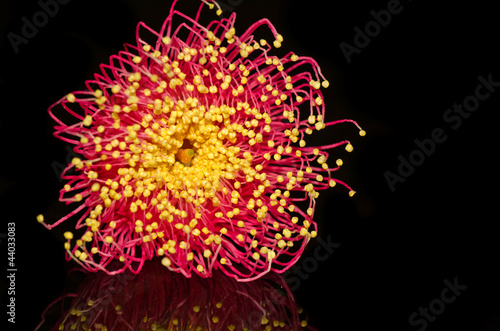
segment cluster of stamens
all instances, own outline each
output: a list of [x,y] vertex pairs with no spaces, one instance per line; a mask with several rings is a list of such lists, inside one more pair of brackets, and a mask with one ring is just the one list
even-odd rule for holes
[[[281,47],[283,38],[266,19],[257,22],[241,37],[237,37],[234,27],[235,16],[212,22],[207,28],[173,9],[160,32],[155,32],[141,22],[138,27],[138,44],[110,58],[110,64],[101,65],[102,73],[87,83],[89,90],[71,93],[51,107],[50,113],[57,122],[56,136],[75,145],[75,149],[83,158],[74,158],[62,177],[68,181],[61,193],[61,200],[67,203],[85,201],[74,211],[83,213],[75,228],[87,228],[72,247],[73,233],[65,233],[67,254],[90,270],[104,270],[110,274],[128,269],[138,271],[144,261],[156,256],[163,256],[163,266],[189,276],[192,271],[207,278],[214,267],[233,277],[249,281],[271,270],[282,272],[296,262],[309,239],[317,235],[317,227],[313,220],[315,203],[320,190],[340,184],[348,187],[351,197],[355,191],[330,175],[342,165],[342,159],[337,159],[333,168],[328,163],[328,149],[343,145],[349,153],[353,149],[349,141],[314,147],[306,146],[306,136],[334,124],[354,121],[348,120],[325,122],[324,103],[320,89],[329,87],[314,59],[290,53],[281,58],[269,54],[270,49]],[[268,25],[275,38],[273,46],[263,39],[256,41],[251,33],[262,25]],[[80,120],[74,124],[65,124],[53,113],[57,104]],[[139,37],[139,29],[145,29],[154,36],[155,42],[150,44]],[[182,16],[188,23],[172,31],[172,17]],[[120,270],[107,270],[106,266],[116,258],[125,263]],[[178,36],[184,27],[191,33],[187,43]],[[305,115],[298,110],[303,103],[309,106]],[[46,225],[49,229],[67,219],[70,215],[51,225]],[[315,72],[301,71],[307,65]]]

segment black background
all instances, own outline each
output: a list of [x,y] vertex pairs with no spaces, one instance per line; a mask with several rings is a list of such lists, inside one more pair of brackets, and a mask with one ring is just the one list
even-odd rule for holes
[[[331,84],[325,92],[328,119],[353,118],[367,131],[366,137],[359,137],[355,128],[345,125],[326,131],[330,139],[352,139],[354,152],[334,151],[332,155],[344,158],[344,166],[335,176],[353,186],[358,193],[350,199],[344,189],[338,187],[321,194],[318,200],[319,237],[340,243],[340,247],[303,280],[295,291],[298,301],[309,314],[310,323],[321,330],[420,330],[408,323],[409,316],[439,297],[446,279],[468,286],[425,330],[500,330],[500,290],[498,265],[500,249],[497,228],[497,118],[500,90],[494,93],[454,131],[443,119],[445,111],[474,93],[480,75],[500,82],[498,37],[500,24],[493,2],[483,1],[466,2],[400,1],[401,10],[348,63],[339,46],[342,42],[354,45],[355,27],[364,28],[373,18],[369,11],[386,9],[390,1],[318,1],[244,0],[225,3],[237,3],[237,34],[262,17],[268,17],[284,37],[283,48],[314,57]],[[68,264],[64,260],[61,235],[66,226],[49,232],[35,221],[36,214],[43,213],[48,221],[57,219],[71,210],[56,201],[61,184],[52,166],[67,162],[65,144],[52,137],[53,123],[46,111],[50,105],[69,92],[84,88],[84,83],[111,54],[117,53],[125,42],[134,42],[136,22],[143,21],[157,30],[168,13],[171,1],[148,0],[70,1],[15,53],[6,35],[10,32],[21,34],[23,15],[30,20],[40,8],[36,1],[5,1],[1,3],[0,140],[1,233],[7,233],[7,222],[16,223],[16,330],[31,330],[38,324],[42,310],[63,291]],[[398,174],[399,156],[406,158],[417,148],[413,140],[430,138],[435,128],[442,128],[447,138],[402,182],[396,183],[392,192],[384,176],[387,171]],[[191,16],[196,11],[198,1],[182,0],[177,7]],[[312,241],[304,257],[312,256],[318,242]],[[0,314],[3,324],[8,315]]]

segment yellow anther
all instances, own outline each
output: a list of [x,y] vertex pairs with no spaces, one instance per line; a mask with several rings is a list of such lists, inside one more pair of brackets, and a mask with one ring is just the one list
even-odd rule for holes
[[90,126],[92,123],[92,117],[91,115],[87,115],[84,119],[83,121],[83,125],[86,126]]
[[249,54],[247,50],[245,49],[241,49],[240,52],[241,57],[245,58],[248,57]]
[[118,93],[121,89],[122,88],[118,85],[114,85],[111,89],[112,93],[114,94]]
[[42,214],[38,214],[36,218],[39,223],[43,223],[44,221],[44,216]]
[[283,234],[286,238],[290,238],[292,234],[290,230],[286,228],[284,229],[283,230]]
[[202,93],[204,94],[209,92],[209,90],[206,86],[202,85],[198,85],[197,88],[198,92]]
[[321,87],[321,83],[318,81],[311,80],[310,83],[310,84],[313,88],[318,89]]
[[171,265],[171,260],[169,258],[165,257],[164,257],[161,262],[163,266],[168,267],[172,266]]
[[319,130],[324,129],[326,125],[325,124],[324,122],[318,122],[316,123],[315,124],[315,129],[319,131]]

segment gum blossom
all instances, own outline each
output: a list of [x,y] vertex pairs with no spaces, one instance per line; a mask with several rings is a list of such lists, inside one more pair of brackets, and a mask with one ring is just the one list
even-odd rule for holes
[[[354,149],[348,140],[317,146],[307,146],[306,136],[330,126],[346,122],[354,123],[362,136],[366,134],[352,119],[325,122],[325,108],[322,90],[330,85],[312,58],[297,55],[291,52],[281,57],[271,55],[272,48],[280,48],[284,39],[267,19],[260,19],[239,37],[234,29],[235,14],[203,26],[198,21],[204,6],[222,13],[215,2],[203,1],[194,19],[174,9],[176,0],[160,31],[156,32],[141,22],[136,29],[137,45],[125,45],[125,50],[111,56],[109,64],[102,64],[94,79],[86,82],[87,90],[70,93],[50,107],[49,113],[56,122],[55,136],[72,145],[82,157],[73,159],[61,176],[68,181],[60,195],[61,202],[80,204],[73,212],[49,226],[40,214],[37,220],[49,229],[73,218],[78,235],[65,232],[67,258],[72,258],[89,271],[102,270],[111,275],[128,269],[137,274],[145,261],[159,255],[165,268],[189,277],[193,272],[202,277],[210,277],[214,268],[241,281],[250,281],[270,271],[282,273],[296,263],[309,240],[317,235],[317,226],[314,220],[315,201],[320,191],[341,183],[351,196],[355,193],[348,185],[331,176],[343,163],[339,158],[330,165],[327,150],[342,146],[349,152]],[[258,28],[268,28],[274,39],[270,43],[253,35]],[[123,262],[121,268],[107,268],[114,259]],[[77,119],[68,124],[67,117]],[[183,22],[173,25],[174,18]]]

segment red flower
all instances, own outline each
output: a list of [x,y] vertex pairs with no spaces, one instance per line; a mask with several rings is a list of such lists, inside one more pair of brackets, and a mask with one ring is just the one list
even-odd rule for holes
[[[204,26],[198,23],[203,3],[195,19],[172,9],[159,33],[140,23],[137,29],[137,46],[127,45],[125,50],[110,57],[110,64],[102,64],[100,73],[86,83],[88,90],[73,92],[52,106],[48,111],[57,123],[55,136],[75,146],[74,150],[82,155],[67,167],[62,177],[68,180],[59,198],[67,203],[82,202],[75,212],[46,227],[51,228],[80,212],[76,229],[87,228],[73,246],[73,233],[65,233],[67,254],[89,270],[103,270],[112,275],[127,269],[138,272],[145,261],[163,255],[162,265],[190,277],[193,271],[203,277],[210,277],[214,268],[240,280],[252,280],[270,271],[283,272],[297,261],[310,238],[316,236],[317,227],[313,219],[317,192],[339,183],[347,187],[352,197],[354,190],[330,175],[342,165],[341,159],[331,164],[326,150],[343,145],[349,153],[353,146],[347,141],[315,146],[306,146],[306,136],[325,127],[344,122],[354,123],[364,133],[354,121],[346,120],[325,123],[325,107],[321,89],[329,86],[314,59],[289,53],[282,57],[272,56],[272,48],[280,48],[283,38],[267,19],[260,20],[238,37],[234,28],[235,14]],[[252,34],[261,26],[267,26],[276,40],[269,42]],[[54,112],[61,107],[79,121],[73,124],[64,123]],[[108,270],[107,266],[116,258],[123,262],[122,268]],[[183,19],[183,24],[172,26],[172,20],[177,16]],[[149,44],[143,34],[152,40]]]

